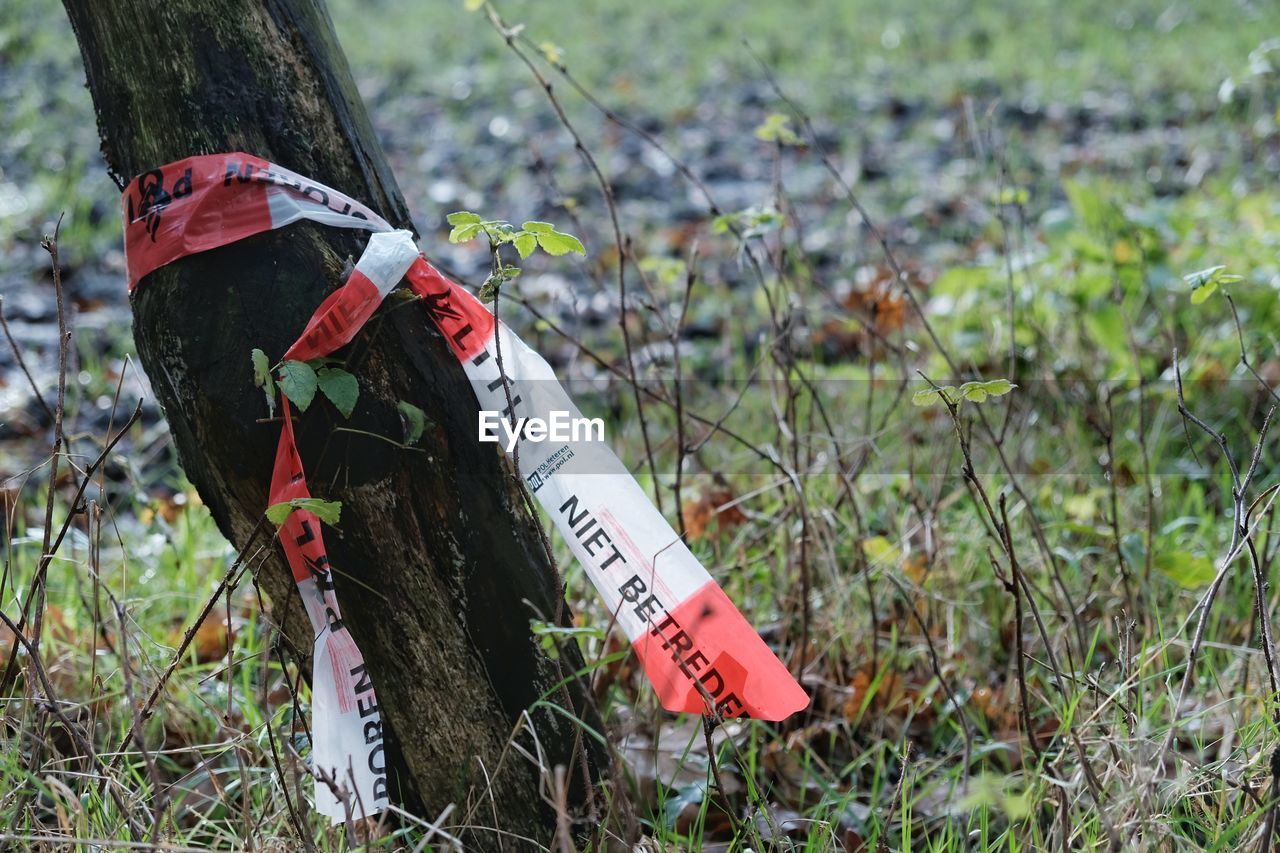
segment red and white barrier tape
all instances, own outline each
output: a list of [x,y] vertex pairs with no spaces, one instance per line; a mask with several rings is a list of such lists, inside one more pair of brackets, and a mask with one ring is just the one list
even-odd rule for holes
[[[347,282],[323,301],[284,359],[310,360],[330,353],[351,340],[401,278],[418,294],[464,369],[482,409],[549,420],[553,411],[581,415],[542,357],[526,345],[465,289],[445,278],[420,255],[409,232],[393,230],[380,216],[346,195],[256,157],[237,153],[192,157],[141,175],[126,187],[122,202],[130,290],[148,273],[168,262],[303,219],[375,232]],[[780,720],[808,706],[808,697],[646,496],[638,483],[610,450],[586,439],[561,443],[519,439],[519,470],[630,640],[665,710]],[[316,516],[296,509],[281,529],[281,541],[316,632],[313,695],[313,763],[349,785],[357,815],[380,812],[388,801],[378,705],[359,652],[342,622]],[[287,401],[270,496],[272,505],[308,495]],[[324,785],[317,785],[317,808],[337,821],[344,819],[342,805]]]

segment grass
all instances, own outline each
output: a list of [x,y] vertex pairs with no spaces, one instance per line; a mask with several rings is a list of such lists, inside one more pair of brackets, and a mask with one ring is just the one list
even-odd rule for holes
[[[768,56],[788,83],[813,95],[815,110],[851,109],[860,97],[876,93],[940,103],[987,87],[1020,100],[1077,101],[1087,92],[1127,94],[1137,109],[1160,108],[1142,96],[1188,94],[1203,103],[1226,77],[1240,73],[1264,34],[1280,31],[1280,11],[1265,3],[1190,3],[1172,7],[1156,0],[1114,4],[1092,0],[1075,0],[1068,9],[1047,0],[1018,3],[914,0],[865,0],[794,7],[754,0],[730,5],[656,0],[641,7],[625,0],[605,0],[568,11],[529,0],[514,0],[500,7],[510,21],[526,24],[529,32],[562,48],[567,61],[600,89],[658,110],[687,109],[702,103],[709,89],[755,73],[740,44],[744,38]],[[423,6],[404,0],[380,0],[373,5],[334,3],[334,20],[357,75],[384,78],[389,68],[430,89],[448,87],[459,68],[495,85],[512,79],[500,42],[476,39],[478,14],[463,14],[460,2]]]
[[[804,654],[813,711],[785,725],[728,724],[708,757],[699,721],[662,714],[643,679],[600,631],[579,631],[611,737],[629,763],[646,832],[659,849],[1231,849],[1260,846],[1278,793],[1269,765],[1280,739],[1258,612],[1273,614],[1276,553],[1274,435],[1259,436],[1280,380],[1276,335],[1280,205],[1274,192],[1278,82],[1258,44],[1280,28],[1280,11],[1262,4],[1069,3],[891,4],[868,0],[806,8],[657,2],[640,9],[608,0],[570,14],[548,4],[503,3],[504,15],[560,46],[573,72],[610,101],[679,135],[699,126],[765,177],[745,181],[750,202],[783,211],[779,227],[745,243],[716,229],[706,211],[680,209],[688,228],[670,227],[687,188],[671,177],[653,207],[622,199],[636,250],[628,269],[644,298],[631,309],[631,337],[655,355],[639,369],[643,380],[746,439],[682,424],[698,451],[679,451],[674,407],[652,402],[640,413],[623,383],[580,396],[585,411],[608,417],[610,441],[673,520],[683,516],[695,552],[792,665]],[[540,320],[504,295],[502,314],[568,376],[596,381],[627,358],[617,329],[616,258],[593,187],[505,47],[477,14],[385,0],[372,8],[337,3],[334,19],[370,102],[395,116],[385,135],[418,120],[395,105],[423,95],[432,122],[453,111],[466,124],[457,169],[489,157],[499,190],[480,212],[511,219],[527,204],[584,237],[590,259],[533,263],[512,292],[548,318]],[[234,556],[169,455],[162,425],[135,424],[51,567],[43,656],[66,711],[108,761]],[[131,747],[112,776],[147,827],[159,802],[167,841],[199,848],[296,847],[297,764],[307,745],[273,639],[246,579],[200,628],[142,734],[151,760]],[[85,758],[24,682],[6,708],[0,808],[6,838],[124,839],[120,806],[84,780]],[[87,265],[118,237],[113,217],[92,218],[102,190],[73,165],[90,150],[80,130],[45,147],[65,146],[62,170],[44,168],[36,129],[87,114],[84,96],[60,76],[47,94],[22,93],[17,114],[30,140],[8,140],[6,179],[32,200],[23,221],[72,207],[63,246]],[[915,170],[857,182],[906,267],[924,318],[911,311],[883,257],[810,148],[775,147],[750,136],[762,116],[785,111],[737,42],[743,35],[763,51],[847,164],[887,138],[890,166],[930,153]],[[4,612],[16,613],[41,555],[49,464],[48,431],[37,426],[0,444],[6,510]],[[103,447],[102,401],[112,399],[130,348],[119,330],[82,336],[68,402],[73,464],[85,466]],[[1046,118],[1023,132],[1008,112],[980,110],[962,145],[931,140],[930,123],[960,116],[963,96],[1046,109],[1120,98],[1086,146],[1125,146],[1063,168],[1070,127]],[[64,25],[18,3],[3,21],[5,62],[70,71]],[[1201,145],[1223,142],[1207,175],[1171,186],[1152,178],[1148,127],[1178,126]],[[525,180],[520,149],[482,141],[491,115],[527,116],[533,142],[550,153],[543,183]],[[941,385],[1005,377],[1018,387],[986,401],[912,406],[924,376]],[[582,100],[565,98],[593,148],[620,170],[638,157]],[[1236,483],[1259,442],[1260,463],[1244,494],[1257,555],[1232,552]],[[556,542],[582,628],[608,623],[581,573]],[[665,351],[691,272],[695,285],[680,342],[681,384]],[[304,831],[324,850],[351,846],[342,832],[304,815]],[[411,819],[375,847],[429,845],[426,826]],[[1184,276],[1221,265],[1218,289],[1200,303]],[[427,144],[389,140],[402,177]],[[723,166],[697,144],[683,147],[700,175]],[[433,220],[423,240],[465,267],[466,249],[448,250]],[[462,80],[480,95],[450,108],[436,103]],[[1181,697],[1197,621],[1204,612],[1204,644]],[[69,511],[66,479],[55,487],[55,529]],[[1183,418],[1176,380],[1180,372],[1185,406],[1222,440]],[[892,99],[919,106],[920,116],[893,118]],[[1196,608],[1225,564],[1213,607]],[[27,224],[4,237],[17,246],[38,226]],[[654,444],[655,491],[640,423]],[[710,186],[732,197],[739,176]],[[28,352],[48,374],[49,350]],[[1237,95],[1219,101],[1227,76]]]

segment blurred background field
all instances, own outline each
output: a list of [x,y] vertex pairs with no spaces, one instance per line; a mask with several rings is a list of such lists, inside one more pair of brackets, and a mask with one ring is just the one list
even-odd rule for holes
[[[613,445],[816,698],[811,712],[784,726],[733,723],[718,731],[711,763],[698,721],[666,716],[604,625],[608,620],[558,542],[589,661],[606,656],[592,677],[654,844],[665,849],[1253,848],[1273,837],[1278,706],[1263,647],[1273,609],[1275,440],[1262,435],[1256,475],[1236,494],[1279,384],[1280,194],[1280,6],[1262,2],[1025,2],[621,3],[500,3],[614,188],[629,246],[631,355],[620,334],[615,247],[599,191],[542,89],[484,16],[458,2],[344,1],[330,5],[337,30],[428,254],[473,287],[489,270],[482,246],[449,244],[445,214],[461,208],[512,221],[547,219],[583,237],[586,260],[534,258],[502,301],[501,314],[606,418]],[[57,316],[42,239],[65,210],[59,244],[75,327],[68,399],[72,459],[83,468],[143,397],[142,415],[101,470],[50,571],[46,645],[58,691],[100,751],[110,753],[234,557],[178,469],[162,419],[132,358],[116,189],[103,168],[76,45],[60,7],[13,0],[0,8],[0,289],[7,326],[46,401],[56,380]],[[247,577],[198,630],[143,737],[154,761],[131,749],[119,768],[121,787],[149,820],[159,794],[174,843],[231,848],[296,844],[272,752],[307,754],[271,631]],[[120,837],[118,804],[76,787],[83,757],[17,681],[6,707],[0,811],[6,837]],[[0,348],[0,444],[5,612],[20,609],[41,551],[52,429],[8,346]],[[912,405],[924,374],[941,385],[1006,378],[1017,388],[977,403]],[[629,357],[643,383],[732,430],[715,433],[656,402],[639,412],[624,382]],[[840,183],[850,185],[906,272],[902,282]],[[1203,597],[1221,577],[1195,668],[1187,665]],[[593,107],[572,82],[663,144],[678,162]],[[410,819],[381,844],[439,844]],[[1247,509],[1252,549],[1234,548],[1233,513]],[[1189,410],[1222,439],[1179,416],[1175,352]],[[348,839],[310,819],[317,843],[340,850]],[[54,484],[62,524],[76,483],[66,475]],[[38,749],[23,732],[54,732]]]

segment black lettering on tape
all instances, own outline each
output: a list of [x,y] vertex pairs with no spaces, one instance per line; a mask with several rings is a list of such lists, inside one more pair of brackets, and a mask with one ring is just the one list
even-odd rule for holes
[[[726,686],[723,678],[715,668],[711,668],[698,679],[703,686],[713,699],[719,696]],[[713,677],[715,681],[715,685],[714,690],[708,683]]]
[[313,558],[303,555],[303,560],[307,567],[322,589],[333,589],[334,585],[329,570],[329,564],[327,555],[321,554]]
[[696,673],[709,663],[707,657],[700,651],[696,650],[683,661],[683,666],[689,674]]
[[[426,294],[424,298],[424,307],[439,321],[450,319],[463,320],[462,316],[450,304],[448,291]],[[471,332],[468,325],[455,336],[455,342]]]
[[192,168],[188,168],[174,183],[171,192],[174,199],[184,198],[191,195],[193,191],[193,185]]
[[640,595],[647,591],[647,587],[637,574],[620,587],[619,591],[625,601],[632,602],[637,601]]
[[329,198],[328,193],[316,186],[307,186],[301,193],[305,196],[309,196],[313,198],[321,204],[327,207],[329,206]]
[[522,398],[518,395],[513,397],[509,406],[505,407],[501,410],[501,415],[509,419],[513,418],[514,407],[522,402]]
[[[601,527],[585,539],[582,539],[582,546],[589,556],[595,556],[596,552],[592,546],[598,546],[603,542],[608,542],[612,544],[607,532]],[[579,536],[581,539],[581,532]]]
[[615,545],[611,545],[611,552],[609,557],[601,563],[600,567],[602,570],[607,569],[615,562],[620,561],[625,564],[626,560],[622,556]]
[[306,545],[315,539],[315,534],[309,519],[305,519],[300,523],[303,530],[303,535],[296,538],[295,542],[299,546]]
[[560,512],[567,515],[570,527],[575,527],[579,522],[588,517],[589,513],[587,509],[583,508],[580,514],[574,515],[575,510],[577,510],[579,503],[579,499],[576,494],[571,496],[563,503],[559,509]]
[[643,621],[649,621],[656,612],[663,609],[661,602],[653,595],[649,595],[648,597],[638,602],[634,610],[636,617]]
[[651,629],[651,634],[661,636],[666,629],[670,627],[674,627],[678,628],[679,624],[669,612],[665,618]]
[[386,764],[384,759],[379,763],[375,763],[375,759],[383,759],[384,753],[383,743],[379,742],[370,751],[368,757],[368,767],[374,774],[380,776],[386,773]]
[[246,163],[242,168],[236,160],[229,160],[226,165],[226,169],[224,177],[224,186],[230,186],[233,178],[240,183],[246,183],[252,180],[255,168],[252,164]]
[[626,560],[619,551],[605,527],[599,523],[586,507],[580,507],[580,501],[577,495],[572,495],[560,506],[559,511],[567,517],[568,524],[589,556],[606,555],[599,567],[602,571],[615,563],[626,564]]
[[373,686],[371,678],[367,670],[366,664],[362,662],[357,666],[349,671],[351,676],[359,676],[353,692],[357,695],[373,691]]
[[681,652],[690,651],[693,647],[693,640],[687,632],[680,630],[674,635],[670,637],[663,636],[663,648],[672,651],[672,657],[673,661],[679,661],[682,656]]

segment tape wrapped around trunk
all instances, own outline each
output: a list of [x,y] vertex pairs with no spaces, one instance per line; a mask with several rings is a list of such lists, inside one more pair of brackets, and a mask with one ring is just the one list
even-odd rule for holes
[[[502,412],[504,417],[549,417],[553,411],[581,415],[547,363],[462,287],[444,277],[420,255],[409,232],[394,230],[376,213],[346,195],[262,159],[238,153],[192,157],[139,176],[126,187],[122,202],[130,290],[147,274],[168,262],[303,219],[375,232],[347,282],[322,302],[285,358],[307,360],[327,355],[351,340],[389,292],[404,279],[419,297],[466,372],[481,409]],[[781,720],[807,706],[807,695],[649,500],[632,475],[607,446],[586,436],[563,442],[535,441],[523,436],[516,451],[520,475],[559,530],[632,645],[665,710]],[[388,804],[377,700],[358,649],[343,624],[317,517],[299,508],[290,515],[281,530],[281,542],[316,632],[312,722],[314,767],[347,788],[355,815],[378,813]],[[309,495],[294,439],[289,403],[284,401],[284,420],[271,487],[271,504]],[[326,784],[317,783],[317,808],[335,820],[345,819],[345,808]]]

